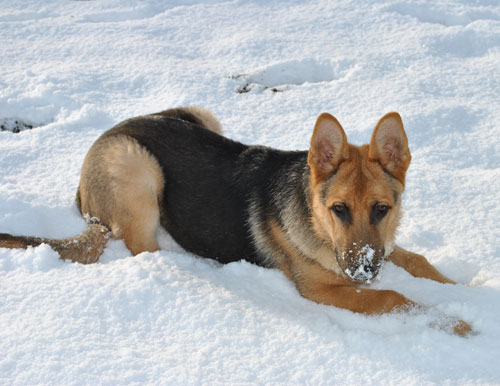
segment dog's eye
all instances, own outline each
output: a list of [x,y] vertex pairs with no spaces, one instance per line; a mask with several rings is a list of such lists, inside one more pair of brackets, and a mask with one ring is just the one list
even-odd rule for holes
[[390,207],[386,205],[382,205],[378,204],[376,205],[376,209],[378,213],[378,214],[383,215],[385,216],[388,212],[390,208]]
[[338,205],[334,205],[332,208],[335,213],[340,216],[346,212],[347,208],[345,205],[341,204],[336,204]]
[[371,223],[375,225],[381,221],[387,214],[391,208],[390,206],[386,205],[379,204],[375,204],[372,209],[372,212],[370,217]]
[[336,204],[331,207],[331,209],[335,215],[345,223],[349,224],[353,222],[352,221],[349,209],[346,205],[342,204]]

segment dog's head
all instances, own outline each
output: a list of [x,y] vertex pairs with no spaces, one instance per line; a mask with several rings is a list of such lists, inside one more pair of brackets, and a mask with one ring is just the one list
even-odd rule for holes
[[341,272],[350,280],[357,282],[368,282],[375,277],[385,256],[391,252],[396,229],[400,218],[401,196],[404,189],[405,175],[411,159],[408,143],[401,119],[398,113],[389,113],[382,117],[376,125],[369,145],[355,146],[348,143],[344,130],[336,119],[327,113],[322,113],[317,119],[312,138],[308,158],[310,173],[312,220],[314,232],[331,250],[331,261],[327,265],[340,267]]

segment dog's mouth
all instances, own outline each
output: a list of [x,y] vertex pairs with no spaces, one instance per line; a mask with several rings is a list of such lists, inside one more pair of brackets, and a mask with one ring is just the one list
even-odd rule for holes
[[346,252],[336,253],[337,262],[345,275],[352,281],[356,282],[369,284],[378,274],[383,260],[384,250],[376,250],[367,244],[360,248],[353,247]]

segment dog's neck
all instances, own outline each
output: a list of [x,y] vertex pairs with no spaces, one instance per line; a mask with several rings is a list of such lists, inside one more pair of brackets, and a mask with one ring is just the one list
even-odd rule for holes
[[277,191],[283,192],[280,197],[276,196],[276,200],[272,203],[279,214],[280,221],[288,240],[304,257],[315,260],[319,257],[331,254],[331,249],[313,235],[311,219],[311,210],[310,173],[310,169],[304,157],[304,161],[297,162],[288,166],[288,172],[282,174],[288,177],[276,181],[277,186],[275,187]]

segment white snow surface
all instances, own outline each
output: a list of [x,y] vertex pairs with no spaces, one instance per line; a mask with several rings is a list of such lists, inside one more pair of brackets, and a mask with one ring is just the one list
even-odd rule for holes
[[[398,234],[399,245],[425,255],[440,271],[460,284],[453,286],[416,278],[388,262],[371,287],[395,290],[429,308],[426,312],[369,317],[303,299],[282,273],[241,262],[223,266],[184,252],[162,229],[158,234],[162,251],[132,256],[122,241],[111,240],[98,264],[86,266],[64,262],[46,245],[26,250],[0,250],[0,385],[226,384],[337,385],[381,384],[394,385],[480,385],[500,383],[500,139],[500,3],[496,0],[336,0],[277,1],[209,0],[2,1],[0,9],[0,123],[18,120],[35,128],[17,133],[0,131],[0,232],[58,238],[76,235],[86,227],[74,204],[81,163],[90,145],[102,133],[125,118],[194,103],[212,110],[219,118],[228,137],[250,144],[264,144],[285,149],[307,149],[315,119],[324,110],[338,117],[351,143],[366,144],[379,117],[392,110],[402,114],[413,155],[404,196],[405,213]],[[434,328],[444,314],[470,322],[477,334],[464,339]],[[236,91],[251,83],[246,93]]]

